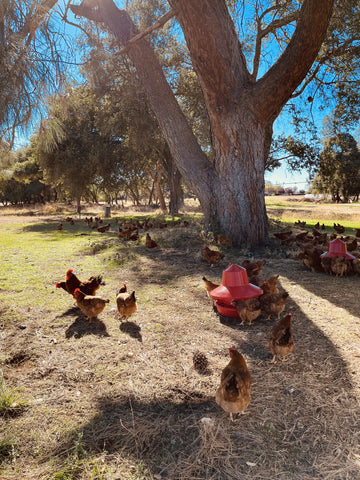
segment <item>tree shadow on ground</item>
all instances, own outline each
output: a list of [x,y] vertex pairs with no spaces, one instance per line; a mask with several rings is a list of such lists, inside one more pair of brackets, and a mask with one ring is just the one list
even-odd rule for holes
[[[338,458],[334,465],[334,473],[342,465],[343,478],[357,478],[358,470],[355,452],[359,438],[359,420],[354,421],[358,403],[351,395],[351,386],[348,381],[345,366],[339,355],[334,362],[328,356],[317,360],[324,363],[324,371],[315,373],[309,365],[298,366],[299,359],[265,368],[262,361],[252,367],[253,382],[252,401],[245,415],[239,415],[233,423],[214,401],[214,392],[210,395],[201,388],[190,390],[184,385],[166,386],[161,397],[135,398],[131,392],[123,388],[121,393],[115,392],[97,399],[98,412],[89,422],[63,439],[55,454],[60,459],[69,454],[80,435],[86,451],[95,457],[104,452],[118,460],[112,463],[125,464],[131,459],[146,467],[144,478],[151,478],[155,475],[176,479],[253,479],[257,478],[270,479],[278,478],[278,473],[296,479],[331,478],[331,461],[336,450]],[[342,440],[337,434],[342,431]]]
[[166,398],[146,401],[135,400],[131,395],[113,395],[98,398],[98,414],[79,431],[64,439],[55,453],[60,457],[71,449],[80,433],[85,449],[93,454],[105,451],[109,454],[115,455],[120,453],[129,458],[134,455],[152,472],[159,473],[165,477],[171,472],[167,471],[169,458],[176,459],[189,456],[199,442],[199,421],[204,415],[213,416],[218,410],[212,398],[208,398],[200,392],[188,391],[184,388],[180,389],[168,390]]

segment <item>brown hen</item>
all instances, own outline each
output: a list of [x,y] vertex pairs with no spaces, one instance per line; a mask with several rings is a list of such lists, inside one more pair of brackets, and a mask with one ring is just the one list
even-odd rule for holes
[[251,325],[252,321],[259,317],[261,314],[260,302],[258,296],[253,298],[249,298],[244,300],[234,300],[231,302],[235,307],[240,318],[242,320],[241,325],[247,322]]
[[224,254],[219,251],[215,250],[211,250],[207,245],[204,245],[204,256],[208,263],[212,266],[217,264],[224,258]]
[[150,249],[157,248],[158,246],[158,244],[150,237],[149,233],[146,233],[145,246]]
[[293,351],[294,347],[292,327],[292,314],[290,313],[275,323],[270,332],[269,348],[273,356],[271,362],[276,364],[276,357],[281,356],[283,361],[287,355]]
[[76,288],[74,294],[75,299],[78,306],[81,310],[88,318],[91,323],[91,318],[97,317],[104,309],[106,304],[109,303],[109,299],[105,299],[99,296],[87,295],[78,288]]
[[285,308],[286,301],[289,296],[289,292],[284,292],[282,293],[264,294],[259,297],[261,312],[266,315],[269,320],[272,314],[277,315],[278,319]]
[[120,289],[117,295],[116,299],[117,307],[120,317],[121,322],[125,318],[126,322],[130,316],[137,311],[137,306],[135,294],[135,290],[131,294],[127,292],[126,283]]
[[215,398],[218,405],[222,407],[225,411],[230,413],[231,420],[233,420],[233,413],[244,412],[250,403],[250,399],[252,378],[244,358],[234,347],[229,348],[229,352],[231,359],[227,366],[222,371],[220,381],[220,385],[216,392]]
[[274,275],[276,276],[272,276],[268,279],[264,279],[260,287],[263,291],[264,295],[265,294],[279,293],[277,286],[279,275]]
[[87,295],[94,295],[101,285],[105,285],[105,281],[104,283],[101,275],[96,276],[92,276],[86,281],[82,281],[74,274],[72,269],[69,269],[66,274],[66,282],[56,282],[56,288],[63,288],[67,292],[73,296],[76,288],[78,288]]

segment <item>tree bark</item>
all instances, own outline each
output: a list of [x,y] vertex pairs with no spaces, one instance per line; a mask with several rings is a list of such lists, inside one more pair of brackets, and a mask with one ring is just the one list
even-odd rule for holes
[[164,169],[163,165],[161,165],[159,161],[155,167],[155,171],[151,172],[151,176],[153,180],[155,192],[158,202],[159,200],[160,207],[163,213],[166,213],[167,211],[166,203],[164,197],[163,193],[161,189],[161,180],[163,173]]
[[127,13],[117,9],[112,0],[102,0],[98,5],[97,13],[121,43],[127,47],[127,53],[135,67],[175,162],[184,180],[200,200],[205,219],[205,226],[215,232],[223,232],[230,236],[234,245],[258,246],[266,241],[268,233],[267,218],[264,197],[264,181],[265,161],[271,136],[272,124],[295,88],[300,84],[313,62],[323,42],[332,11],[333,0],[304,0],[294,34],[288,46],[278,60],[260,80],[255,81],[249,73],[234,26],[224,0],[168,0],[177,14],[191,57],[193,66],[202,88],[210,122],[214,161],[210,162],[200,148],[166,80],[154,51],[144,38],[127,46],[130,38],[138,33]]
[[184,204],[183,197],[183,193],[181,185],[181,175],[178,169],[176,167],[175,170],[169,173],[168,175],[169,197],[170,195],[169,204],[169,212],[171,216],[175,216],[179,214],[179,210]]
[[183,196],[183,192],[181,184],[181,175],[179,171],[176,166],[172,165],[173,168],[167,170],[167,183],[169,187],[169,212],[173,217],[179,213],[180,208],[184,205]]
[[179,213],[179,209],[184,205],[183,197],[183,193],[181,183],[181,174],[178,169],[174,162],[170,151],[167,145],[166,145],[163,153],[162,162],[164,166],[166,174],[167,184],[169,188],[169,212],[173,217]]

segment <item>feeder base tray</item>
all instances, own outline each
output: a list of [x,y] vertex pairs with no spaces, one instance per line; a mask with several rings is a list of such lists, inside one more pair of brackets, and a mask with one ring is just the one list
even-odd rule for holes
[[215,305],[219,314],[223,316],[235,318],[239,318],[238,312],[234,306],[222,303],[216,300]]

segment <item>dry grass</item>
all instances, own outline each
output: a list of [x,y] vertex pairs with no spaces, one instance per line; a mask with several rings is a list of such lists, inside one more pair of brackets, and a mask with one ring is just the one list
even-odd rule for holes
[[[40,277],[33,287],[28,302],[1,303],[3,318],[0,331],[2,346],[4,385],[10,389],[16,388],[28,407],[14,416],[4,415],[0,427],[0,476],[2,480],[89,480],[131,480],[167,478],[173,480],[314,480],[360,480],[360,411],[359,277],[336,278],[308,271],[291,253],[272,248],[256,252],[256,259],[265,258],[264,277],[279,273],[280,287],[290,293],[286,311],[292,311],[294,322],[295,350],[287,362],[273,365],[267,344],[271,323],[260,317],[250,326],[240,326],[236,320],[219,318],[213,311],[202,284],[203,274],[217,282],[221,281],[222,270],[230,263],[240,264],[251,252],[236,249],[226,250],[224,262],[212,269],[202,258],[203,241],[200,225],[193,222],[189,228],[175,227],[152,232],[161,249],[147,251],[142,238],[133,244],[119,245],[114,229],[103,236],[92,232],[88,242],[74,244],[72,252],[62,255],[58,232],[47,232],[49,242],[53,235],[57,242],[48,263],[53,272]],[[214,398],[221,370],[228,363],[228,348],[234,344],[245,356],[253,377],[252,400],[246,413],[233,421],[216,404]],[[70,296],[48,284],[49,278],[61,279],[72,264],[81,277],[103,272],[106,283],[98,292],[111,299],[110,306],[89,325],[74,306]],[[116,314],[115,291],[124,281],[137,292],[138,311],[127,324],[120,324]],[[9,217],[0,232],[13,228],[23,235],[38,232],[44,217],[26,218],[26,230]],[[193,369],[192,354],[197,349],[205,353],[210,362],[209,371],[202,375]],[[27,275],[28,262],[23,263],[23,276]],[[14,289],[14,299],[22,294]]]

